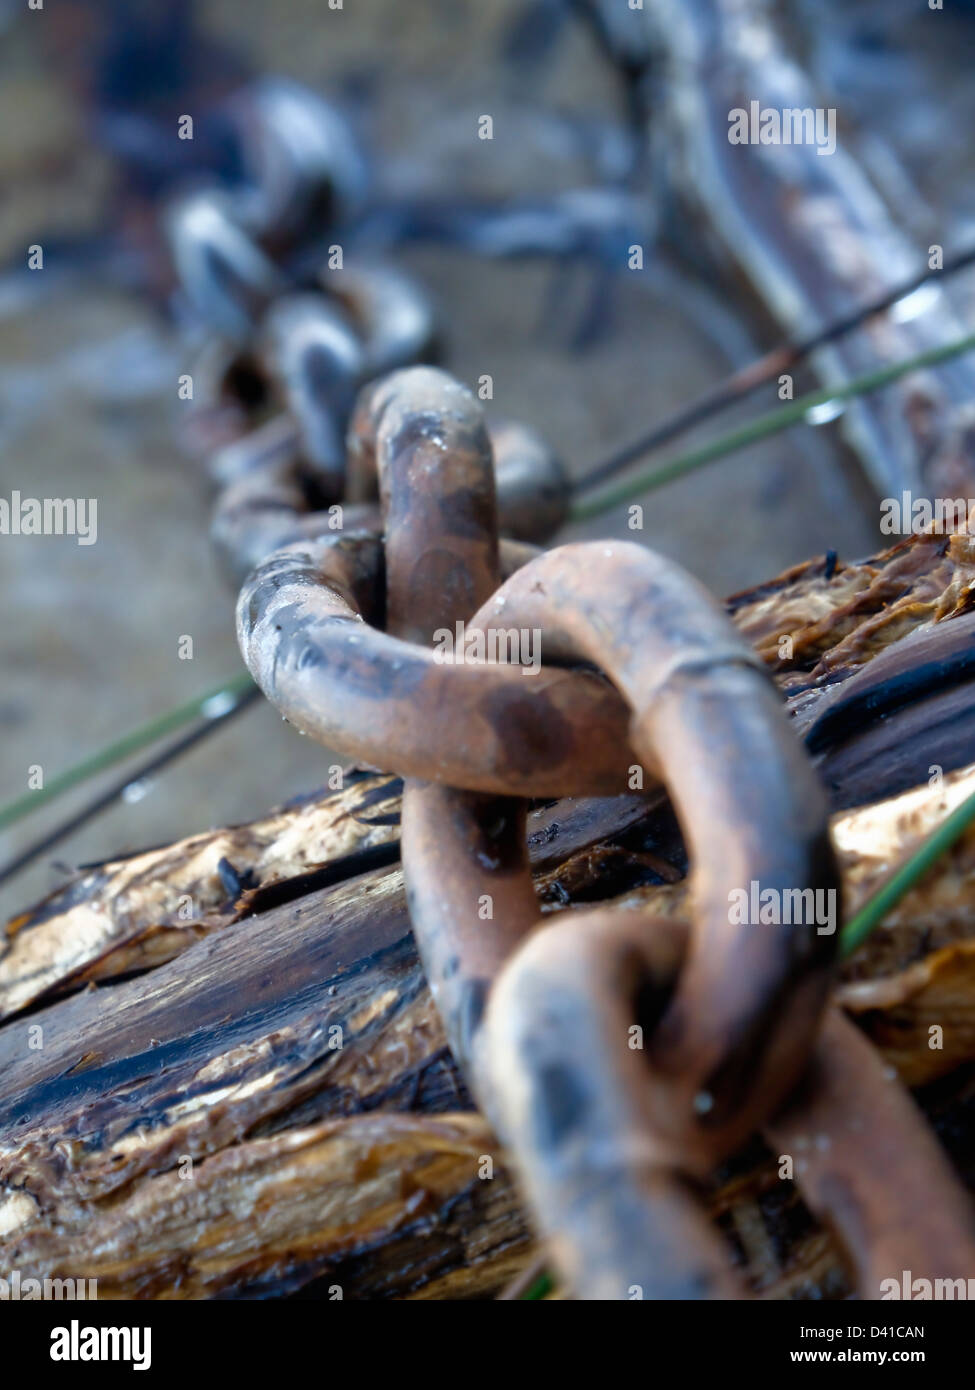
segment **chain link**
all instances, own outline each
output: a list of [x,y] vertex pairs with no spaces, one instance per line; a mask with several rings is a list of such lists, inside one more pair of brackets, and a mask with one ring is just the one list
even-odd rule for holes
[[[213,442],[214,540],[241,589],[237,613],[240,647],[256,683],[291,723],[342,754],[404,776],[402,855],[413,929],[453,1052],[509,1152],[565,1284],[582,1298],[743,1296],[724,1240],[707,1219],[694,1189],[754,1132],[795,1160],[795,1178],[812,1210],[841,1234],[864,1297],[878,1297],[880,1279],[911,1268],[954,1279],[975,1267],[970,1207],[915,1106],[857,1030],[828,1005],[837,936],[811,924],[733,925],[729,896],[756,883],[783,893],[838,892],[825,798],[763,666],[709,597],[686,573],[640,547],[618,541],[536,550],[565,520],[569,488],[560,463],[539,437],[522,425],[488,426],[472,393],[437,368],[412,366],[434,343],[432,318],[417,287],[385,265],[326,271],[301,249],[359,196],[358,165],[343,127],[319,101],[273,85],[257,89],[243,116],[255,148],[252,184],[234,195],[202,189],[172,211],[169,232],[185,295],[219,338],[201,358],[205,390],[199,437]],[[624,794],[635,770],[670,793],[693,860],[693,927],[610,906],[562,913],[543,926],[525,851],[527,798]],[[435,652],[430,644],[459,625],[477,638],[539,633],[545,661],[533,675],[523,663]]]

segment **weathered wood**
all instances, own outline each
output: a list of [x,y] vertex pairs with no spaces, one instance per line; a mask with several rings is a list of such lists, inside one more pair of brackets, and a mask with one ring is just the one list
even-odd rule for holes
[[[658,85],[667,102],[652,112],[658,148],[666,154],[683,203],[789,336],[798,342],[920,272],[924,261],[859,164],[842,129],[836,135],[836,150],[822,158],[816,143],[729,143],[730,114],[737,110],[787,111],[825,109],[824,98],[782,42],[770,0],[649,0],[645,7],[665,80]],[[843,427],[878,494],[899,497],[904,488],[922,496],[975,496],[975,454],[968,424],[975,379],[970,359],[961,359],[932,373],[917,373],[849,408]],[[964,335],[964,324],[942,294],[920,318],[902,324],[886,313],[817,355],[815,364],[826,384],[836,384]]]
[[[36,1275],[98,1278],[100,1296],[195,1297],[283,1294],[305,1286],[324,1297],[337,1284],[347,1297],[489,1297],[532,1257],[532,1241],[494,1140],[476,1114],[451,1059],[413,947],[396,857],[399,783],[379,774],[355,775],[345,789],[240,827],[93,869],[11,924],[0,965],[5,1022],[0,1028],[0,1266]],[[931,641],[967,631],[969,552],[957,542],[911,542],[855,567],[817,561],[730,603],[731,612],[770,662],[804,732],[812,731],[832,700],[903,650],[896,639],[920,630],[927,666]],[[922,1097],[967,1179],[975,1179],[975,1129],[968,1120],[975,1049],[973,837],[969,834],[845,967],[838,997]],[[558,803],[533,810],[529,828],[536,887],[547,909],[635,894],[662,915],[686,914],[683,846],[660,795]],[[764,1296],[835,1295],[846,1289],[842,1260],[765,1151],[756,1145],[717,1176],[709,1203],[753,1287]],[[833,821],[850,911],[864,901],[886,871],[975,785],[975,768],[891,801],[842,813]],[[848,726],[839,718],[824,736],[827,753],[870,724],[868,707]],[[958,725],[957,762],[975,760],[971,717]],[[946,1030],[943,1050],[927,1046],[931,1021]],[[939,681],[939,655],[912,698]],[[918,742],[913,780],[928,776]],[[778,637],[792,633],[792,656],[781,657]],[[198,911],[182,922],[178,907],[187,897]],[[894,728],[900,709],[878,720]]]
[[[494,1291],[528,1256],[529,1238],[492,1138],[468,1106],[413,950],[398,871],[376,872],[234,924],[191,947],[148,977],[82,993],[9,1023],[0,1032],[0,1263],[36,1274],[98,1278],[101,1295],[185,1297],[287,1291],[317,1278],[342,1286],[345,1297],[479,1295]],[[970,874],[975,836],[957,847],[938,879],[913,895],[875,938],[868,964],[851,963],[842,996],[909,1081],[956,1080],[943,1117],[968,1174],[975,1164],[971,1127],[963,1124],[969,1094],[956,1069],[975,1060],[975,999],[968,988],[975,921]],[[775,1166],[756,1149],[729,1167],[711,1197],[713,1208],[741,1242],[746,1271],[756,1288],[778,1296],[797,1288],[839,1291],[844,1283],[836,1250],[777,1179]],[[882,865],[912,846],[940,813],[975,786],[971,768],[938,792],[926,789],[894,803],[840,816],[834,829],[847,867],[845,886],[854,904],[876,884]],[[680,912],[683,884],[647,889],[660,912]],[[933,1017],[947,1030],[944,1054],[929,1049],[925,1023]],[[951,960],[931,959],[926,940],[954,942]],[[43,1050],[31,1051],[31,1027],[43,1028]],[[877,969],[870,994],[855,976]],[[494,1178],[485,1180],[485,1158],[494,1155]]]

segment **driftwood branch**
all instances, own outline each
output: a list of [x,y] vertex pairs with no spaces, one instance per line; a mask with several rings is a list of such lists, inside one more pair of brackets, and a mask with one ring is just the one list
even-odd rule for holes
[[[671,174],[683,202],[786,333],[795,341],[806,337],[915,274],[928,261],[929,246],[916,246],[861,167],[843,128],[833,130],[835,149],[820,155],[821,143],[730,143],[729,118],[734,111],[757,112],[826,111],[828,102],[789,52],[777,30],[770,0],[648,0],[647,9],[665,79],[659,86],[667,111],[654,110],[665,129]],[[899,496],[905,488],[921,496],[975,496],[975,448],[971,434],[975,373],[968,357],[934,373],[917,373],[849,409],[845,423],[846,435],[880,496]],[[834,385],[963,335],[966,329],[943,293],[936,293],[923,315],[904,324],[887,313],[817,355],[816,365],[826,385]]]

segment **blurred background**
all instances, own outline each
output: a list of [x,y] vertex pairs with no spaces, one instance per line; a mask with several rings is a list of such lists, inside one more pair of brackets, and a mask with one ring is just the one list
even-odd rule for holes
[[[238,153],[220,120],[221,103],[255,77],[290,77],[333,103],[349,122],[368,169],[366,209],[348,239],[410,272],[431,298],[444,366],[470,385],[491,374],[494,412],[536,427],[577,474],[781,340],[773,311],[672,194],[666,132],[657,115],[668,99],[666,65],[656,64],[650,17],[620,0],[347,0],[339,10],[320,0],[57,1],[36,12],[13,0],[0,8],[0,495],[98,498],[98,543],[85,548],[64,537],[0,537],[0,802],[22,796],[31,764],[52,777],[134,727],[242,670],[233,630],[233,595],[207,541],[212,484],[186,444],[177,381],[198,345],[176,295],[159,217],[173,195],[200,180],[235,177]],[[922,258],[931,241],[956,244],[975,238],[973,16],[968,5],[935,14],[920,0],[795,0],[767,7],[785,47],[839,111],[843,136],[897,227]],[[641,540],[682,561],[720,596],[763,581],[789,565],[830,550],[851,558],[879,545],[875,495],[838,421],[799,427],[653,493]],[[74,867],[240,820],[323,784],[328,758],[261,703],[0,888],[0,921],[56,886]],[[0,864],[87,800],[87,786],[0,832]],[[973,277],[960,275],[951,285],[953,310],[972,325]],[[775,404],[774,390],[723,417],[724,430]],[[622,511],[564,534],[625,534]],[[196,118],[193,142],[173,139],[179,115]],[[25,269],[29,245],[44,246],[44,271]],[[643,271],[628,271],[626,249],[645,247]],[[492,115],[494,139],[476,139],[481,115]],[[714,426],[681,437],[680,447],[716,435]],[[193,660],[177,656],[182,636],[193,636]],[[804,368],[799,390],[819,380]]]

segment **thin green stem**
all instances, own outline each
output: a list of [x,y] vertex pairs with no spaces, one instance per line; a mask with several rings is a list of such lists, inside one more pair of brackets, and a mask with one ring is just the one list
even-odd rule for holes
[[542,1273],[521,1296],[523,1301],[536,1300],[542,1300],[554,1287],[554,1282],[548,1273]]
[[29,792],[0,808],[0,830],[8,827],[60,795],[200,717],[207,703],[222,695],[239,696],[253,684],[249,675],[245,673],[226,681],[151,720],[94,754],[47,781],[43,787]]
[[915,371],[936,366],[975,349],[975,334],[969,334],[952,342],[882,368],[840,385],[813,392],[788,403],[713,441],[688,452],[662,465],[641,470],[588,499],[575,502],[570,510],[570,521],[580,521],[590,519],[703,466],[781,432],[801,422],[810,409],[828,402],[855,398],[886,386]]
[[924,876],[942,855],[956,843],[975,819],[975,793],[971,793],[944,821],[906,862],[893,872],[883,885],[845,926],[840,934],[840,952],[842,957],[847,957],[859,948],[878,924]]

